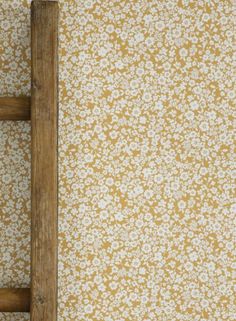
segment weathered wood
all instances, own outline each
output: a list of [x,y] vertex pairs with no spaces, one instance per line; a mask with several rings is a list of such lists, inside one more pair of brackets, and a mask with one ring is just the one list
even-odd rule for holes
[[58,116],[57,107],[58,57],[57,59],[58,37],[58,3],[51,1],[32,1],[31,13],[32,71],[31,115],[32,137],[32,178],[31,182],[32,194],[31,250],[31,321],[57,321],[57,126],[58,128],[57,120]]
[[19,98],[11,97],[0,97],[0,120],[30,120],[30,98],[28,97],[17,97]]
[[26,288],[19,289],[3,288],[1,289],[0,290],[0,312],[29,312],[30,310],[30,289]]

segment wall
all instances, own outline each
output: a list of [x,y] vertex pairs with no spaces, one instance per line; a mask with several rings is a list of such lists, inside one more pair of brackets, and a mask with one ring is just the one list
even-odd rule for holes
[[[236,206],[233,202],[235,173],[233,165],[233,120],[235,91],[233,55],[233,2],[225,0],[203,1],[178,0],[156,1],[62,0],[60,26],[60,83],[59,160],[60,174],[59,241],[59,321],[159,321],[236,320],[233,290],[235,246],[233,239]],[[30,153],[30,128],[28,123],[0,122],[0,286],[27,286],[29,282]],[[0,95],[25,95],[30,93],[30,13],[28,0],[9,0],[0,2]],[[0,320],[8,321],[29,320],[27,315],[0,314]]]

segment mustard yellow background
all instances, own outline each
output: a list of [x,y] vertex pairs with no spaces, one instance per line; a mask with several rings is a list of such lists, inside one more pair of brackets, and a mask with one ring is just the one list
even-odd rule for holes
[[[234,14],[233,0],[166,0],[119,0],[60,0],[60,46],[59,50],[60,68],[59,171],[59,284],[58,321],[236,321],[235,286],[235,220],[236,216],[235,183],[234,119],[235,111]],[[30,124],[23,122],[0,122],[0,287],[29,286],[30,234]],[[0,96],[30,95],[30,0],[6,0],[0,2]],[[0,314],[0,320],[7,321],[30,320],[27,314]]]

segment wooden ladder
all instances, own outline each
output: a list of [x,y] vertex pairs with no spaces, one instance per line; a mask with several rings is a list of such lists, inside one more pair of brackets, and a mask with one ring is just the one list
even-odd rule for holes
[[32,155],[31,172],[31,280],[30,289],[0,289],[0,312],[30,312],[31,321],[56,321],[57,317],[57,204],[58,183],[57,178],[57,163],[58,99],[58,17],[59,11],[57,1],[41,0],[33,0],[31,6],[31,78],[31,98],[0,98],[0,120],[31,120],[31,151]]

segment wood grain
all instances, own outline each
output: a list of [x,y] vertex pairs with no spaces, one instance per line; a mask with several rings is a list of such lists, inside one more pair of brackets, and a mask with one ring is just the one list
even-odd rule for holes
[[29,312],[30,310],[30,289],[26,288],[22,289],[15,289],[3,288],[1,289],[0,290],[0,312]]
[[31,9],[32,75],[31,101],[32,151],[32,177],[31,184],[32,210],[31,235],[31,321],[57,321],[57,128],[58,126],[57,121],[58,115],[57,106],[58,60],[57,56],[58,46],[58,3],[50,1],[33,1]]
[[30,120],[30,98],[28,97],[17,97],[19,98],[11,97],[0,97],[0,120]]

